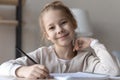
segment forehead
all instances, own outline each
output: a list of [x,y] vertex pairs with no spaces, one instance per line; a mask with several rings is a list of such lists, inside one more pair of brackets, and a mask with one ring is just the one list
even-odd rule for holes
[[64,18],[68,19],[67,18],[64,12],[60,10],[55,10],[51,9],[51,10],[46,11],[43,16],[42,21],[43,19],[44,24],[48,24],[52,22],[61,20],[62,19],[66,19]]
[[51,16],[55,14],[61,16],[66,16],[66,15],[65,11],[58,9],[48,9],[50,10],[46,10],[44,13],[44,16],[47,16],[45,15],[49,16],[50,15]]

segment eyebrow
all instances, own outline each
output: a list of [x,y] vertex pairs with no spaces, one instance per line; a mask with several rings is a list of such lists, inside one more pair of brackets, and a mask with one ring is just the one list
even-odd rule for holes
[[48,27],[54,26],[53,22],[52,24],[49,24]]
[[[68,20],[66,19],[68,18],[64,17],[60,19],[59,22],[64,20]],[[53,24],[48,24],[50,25],[46,25],[49,26],[53,26]]]
[[59,21],[66,20],[68,19],[65,17],[63,18]]

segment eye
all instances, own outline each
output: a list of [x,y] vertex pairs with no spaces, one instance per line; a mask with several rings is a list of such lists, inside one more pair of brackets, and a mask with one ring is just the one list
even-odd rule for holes
[[67,23],[67,21],[63,21],[59,24],[62,25],[63,25]]
[[54,30],[55,28],[56,27],[53,26],[49,27],[49,30]]

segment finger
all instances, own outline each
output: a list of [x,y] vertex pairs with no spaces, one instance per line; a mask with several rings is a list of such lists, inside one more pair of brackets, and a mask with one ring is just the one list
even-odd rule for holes
[[83,45],[81,48],[81,51],[85,50],[87,47],[87,45]]
[[26,78],[32,80],[33,79],[37,79],[38,76],[35,75],[33,71],[29,76],[26,76]]
[[38,67],[34,68],[36,69],[30,74],[33,75],[36,79],[39,78],[43,78],[41,79],[48,77],[49,74],[47,73],[43,70]]
[[44,78],[46,78],[50,75],[49,74],[42,70],[41,69],[40,73],[43,77],[44,75]]
[[36,70],[36,72],[44,77],[48,77],[50,75],[43,70],[41,69],[38,70]]
[[44,65],[40,65],[38,66],[39,70],[36,70],[45,77],[47,78],[49,75],[49,71]]
[[75,43],[73,50],[73,51],[78,50],[79,46],[79,40],[76,40]]
[[83,43],[85,43],[81,40],[77,40],[75,49],[78,51],[79,49],[80,51],[83,46]]
[[41,78],[43,77],[39,75],[41,74],[35,71],[31,74],[33,74],[34,78],[39,79],[37,78]]
[[49,74],[49,71],[45,66],[41,65],[37,67],[39,67],[39,68]]
[[33,71],[33,77],[37,79],[44,79],[46,77],[44,75],[39,73],[40,72],[35,71],[34,73]]
[[82,47],[82,45],[78,45],[80,46],[75,50],[80,51],[81,51]]
[[43,65],[38,64],[34,65],[37,66],[35,67],[41,70],[43,70],[47,73],[49,73],[49,70]]

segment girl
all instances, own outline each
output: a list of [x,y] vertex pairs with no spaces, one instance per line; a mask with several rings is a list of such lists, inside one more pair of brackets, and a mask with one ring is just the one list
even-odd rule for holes
[[[1,73],[7,76],[13,76],[29,78],[44,78],[48,77],[49,73],[63,73],[80,72],[78,71],[85,72],[98,73],[110,75],[118,75],[120,71],[118,65],[116,61],[108,52],[104,46],[98,42],[98,40],[90,38],[80,38],[76,40],[75,45],[74,47],[73,45],[73,41],[75,38],[75,29],[77,28],[77,24],[76,21],[73,16],[68,7],[65,6],[62,2],[58,1],[54,1],[46,5],[41,12],[40,17],[40,21],[39,19],[41,29],[42,29],[44,36],[54,44],[48,47],[42,47],[28,54],[31,58],[35,60],[35,61],[40,64],[35,64],[30,60],[26,57],[22,57],[15,60],[11,60],[2,64],[0,67]],[[88,47],[89,49],[89,50],[87,49]]]

